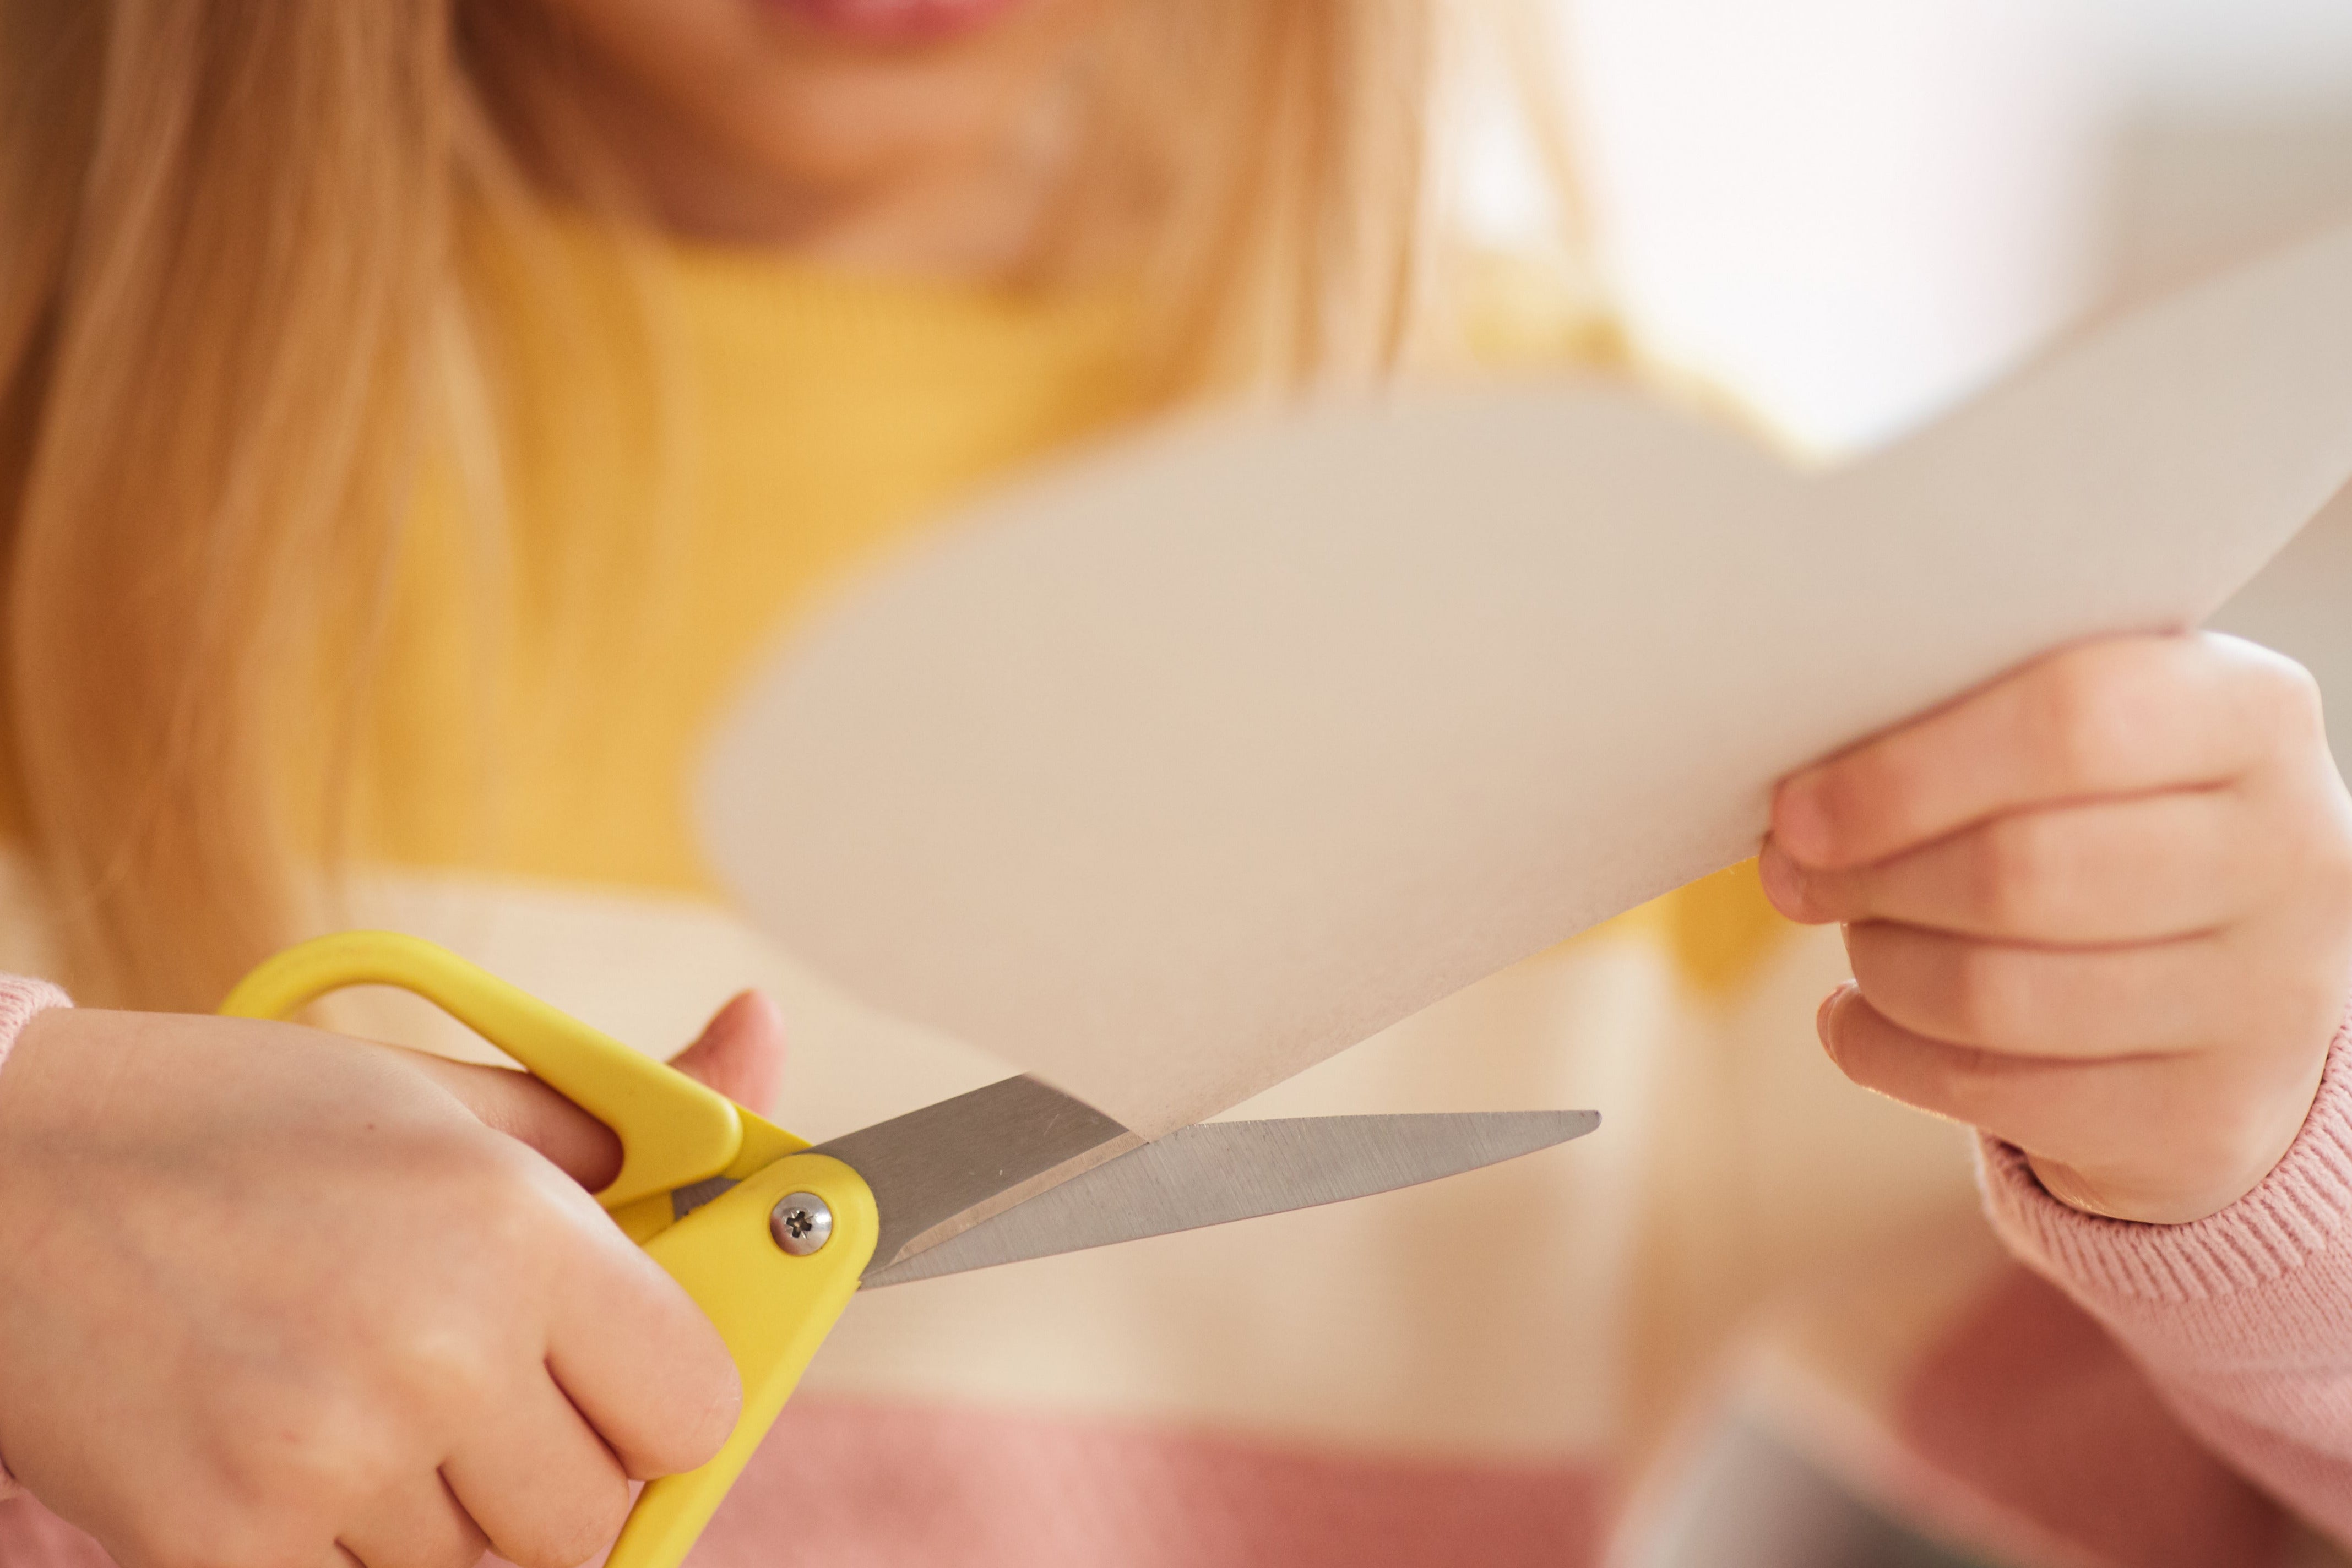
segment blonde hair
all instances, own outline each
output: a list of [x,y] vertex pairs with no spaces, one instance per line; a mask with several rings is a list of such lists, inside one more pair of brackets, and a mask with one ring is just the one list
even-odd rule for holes
[[[418,452],[454,418],[451,390],[488,364],[469,321],[461,214],[525,200],[496,14],[444,0],[256,5],[247,0],[0,0],[0,525],[6,528],[5,731],[22,831],[37,856],[73,980],[91,998],[154,1008],[206,1009],[241,969],[296,930],[320,845],[305,841],[279,764],[289,725],[320,728],[365,688],[365,636],[344,670],[312,669],[321,626],[365,626],[380,613]],[[1430,68],[1428,0],[1127,0],[1089,65],[1087,161],[1040,242],[1042,273],[1119,221],[1138,223],[1160,315],[1148,345],[1164,397],[1247,376],[1295,380],[1389,364],[1407,342],[1426,283],[1423,116]]]

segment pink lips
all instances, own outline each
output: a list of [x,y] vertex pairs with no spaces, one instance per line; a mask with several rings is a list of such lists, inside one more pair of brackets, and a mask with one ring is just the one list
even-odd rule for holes
[[971,31],[1023,2],[1019,0],[765,0],[766,4],[813,26],[862,41],[881,43],[934,41]]

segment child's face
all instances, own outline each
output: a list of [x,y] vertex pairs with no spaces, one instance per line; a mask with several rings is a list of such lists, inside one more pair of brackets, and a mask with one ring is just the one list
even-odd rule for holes
[[760,177],[807,187],[852,188],[999,147],[1027,105],[1045,92],[1087,26],[1106,8],[1106,0],[538,0],[578,45],[593,112],[618,118],[616,140],[678,158],[727,164],[724,178]]

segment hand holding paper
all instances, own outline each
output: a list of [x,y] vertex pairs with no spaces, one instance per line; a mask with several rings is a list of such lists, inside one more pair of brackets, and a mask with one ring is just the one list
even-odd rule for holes
[[854,596],[756,684],[716,753],[704,796],[712,858],[769,931],[869,1001],[971,1040],[1059,1083],[1149,1136],[1213,1113],[1530,952],[1757,848],[1774,779],[2068,642],[2103,633],[2188,627],[2212,611],[2352,475],[2352,231],[2189,291],[2062,352],[1951,420],[1865,463],[1825,476],[1798,474],[1730,435],[1609,388],[1571,384],[1460,392],[1163,434],[1007,497]]
[[1791,778],[1778,791],[1761,870],[1775,904],[1800,921],[1842,921],[1857,982],[1832,995],[1820,1015],[1823,1042],[1848,1077],[1895,1098],[1989,1130],[2026,1150],[2044,1187],[2075,1207],[2124,1218],[2177,1224],[2215,1213],[2254,1187],[2302,1129],[2352,984],[2352,804],[2327,749],[2314,683],[2292,663],[2237,639],[2201,635],[2105,639],[2055,654],[1949,707]]

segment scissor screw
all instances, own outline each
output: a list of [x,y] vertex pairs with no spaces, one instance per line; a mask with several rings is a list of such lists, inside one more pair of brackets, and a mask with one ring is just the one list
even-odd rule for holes
[[784,1252],[796,1257],[813,1254],[823,1249],[829,1239],[834,1223],[832,1211],[824,1199],[812,1192],[799,1191],[784,1195],[771,1211],[770,1228],[772,1239]]

